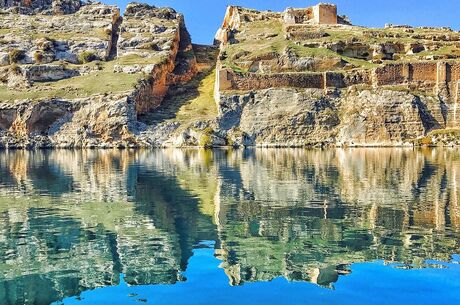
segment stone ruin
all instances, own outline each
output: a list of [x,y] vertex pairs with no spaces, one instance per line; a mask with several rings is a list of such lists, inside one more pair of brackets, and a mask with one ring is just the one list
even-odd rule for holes
[[233,34],[241,28],[244,23],[252,22],[260,20],[280,19],[288,27],[294,27],[304,25],[352,25],[347,16],[337,16],[337,8],[336,4],[320,3],[314,6],[306,8],[288,8],[282,13],[277,13],[270,11],[261,12],[256,10],[248,9],[238,6],[228,6],[227,9],[222,26],[216,33],[214,43],[217,45],[221,43],[225,44],[232,41]]
[[337,6],[333,4],[321,3],[308,8],[287,8],[284,14],[284,22],[287,24],[339,24],[339,18],[337,15]]

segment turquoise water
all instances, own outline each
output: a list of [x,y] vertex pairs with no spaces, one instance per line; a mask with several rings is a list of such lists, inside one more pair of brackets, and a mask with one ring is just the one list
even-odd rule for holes
[[289,150],[228,150],[81,151],[0,152],[0,304],[313,304],[460,304],[460,150],[450,149],[413,150],[409,149]]

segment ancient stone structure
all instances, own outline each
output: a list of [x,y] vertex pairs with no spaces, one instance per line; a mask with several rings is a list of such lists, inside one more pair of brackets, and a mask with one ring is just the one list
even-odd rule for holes
[[[285,146],[327,145],[409,145],[430,135],[433,131],[458,128],[460,121],[459,97],[460,89],[460,32],[444,29],[399,27],[384,29],[370,29],[346,24],[334,5],[322,4],[306,9],[288,9],[284,12],[265,12],[233,6],[228,7],[222,26],[215,38],[220,47],[212,54],[198,51],[192,44],[182,15],[171,8],[162,8],[136,3],[128,4],[123,17],[117,7],[96,3],[86,3],[80,7],[77,0],[0,1],[0,40],[0,147],[82,147],[199,146],[205,137],[214,146],[234,145]],[[174,107],[182,98],[192,104],[197,93],[207,101],[206,110],[190,119],[169,119],[184,109],[193,112],[200,107]],[[195,82],[189,82],[202,68],[199,57],[206,57],[211,63],[208,72],[198,74]],[[442,143],[460,143],[460,134],[439,137]],[[211,90],[205,92],[193,84],[214,89],[215,104]],[[212,69],[216,63],[215,84]]]
[[305,9],[295,8],[288,8],[284,13],[284,22],[287,24],[338,24],[337,11],[337,6],[333,4],[320,3],[316,5]]
[[241,28],[244,24],[256,21],[278,19],[282,19],[282,14],[268,11],[261,12],[256,10],[248,9],[237,6],[228,6],[227,9],[222,26],[217,32],[215,36],[215,44],[223,43],[232,42],[233,34],[236,31]]
[[260,20],[282,19],[286,26],[299,25],[318,25],[323,24],[325,25],[346,24],[350,23],[342,17],[337,17],[337,6],[333,4],[320,3],[316,5],[308,8],[287,8],[284,13],[277,13],[269,11],[260,12],[260,11],[248,9],[237,6],[229,6],[227,9],[222,26],[217,32],[215,36],[215,44],[232,42],[233,33],[241,28],[244,24]]
[[259,90],[280,87],[307,88],[325,89],[330,88],[345,88],[353,85],[364,84],[376,87],[405,85],[406,86],[414,85],[420,90],[424,89],[436,93],[445,93],[451,95],[454,100],[458,100],[458,85],[460,81],[460,63],[455,61],[445,61],[439,62],[428,61],[424,62],[393,64],[389,64],[376,68],[371,71],[353,71],[348,73],[331,71],[322,73],[307,72],[303,73],[273,73],[269,74],[251,73],[239,74],[225,67],[217,71],[217,80],[219,91],[232,90]]

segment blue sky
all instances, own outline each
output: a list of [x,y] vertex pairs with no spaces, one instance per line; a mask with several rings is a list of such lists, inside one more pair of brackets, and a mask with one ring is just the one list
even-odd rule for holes
[[[333,0],[324,2],[332,2],[338,5],[339,14],[344,14],[349,16],[354,24],[372,27],[383,27],[385,23],[406,24],[417,26],[449,26],[456,30],[460,29],[460,18],[458,17],[460,10],[459,0],[387,0],[383,1],[357,0]],[[208,44],[212,42],[214,34],[221,24],[227,5],[237,5],[264,10],[282,11],[287,7],[307,7],[322,1],[300,0],[194,0],[149,0],[145,1],[137,0],[141,2],[145,2],[157,6],[169,6],[174,8],[185,15],[187,26],[192,36],[194,43]],[[123,9],[129,1],[100,0],[106,3],[116,4]]]

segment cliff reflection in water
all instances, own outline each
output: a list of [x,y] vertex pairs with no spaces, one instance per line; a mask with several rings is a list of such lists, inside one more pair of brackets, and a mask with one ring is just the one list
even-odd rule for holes
[[124,274],[124,281],[132,285],[171,284],[186,280],[182,274],[199,240],[215,240],[216,254],[231,285],[241,285],[246,282],[267,281],[281,276],[293,281],[307,281],[330,287],[340,276],[353,272],[350,263],[379,260],[402,263],[401,268],[424,268],[426,260],[450,261],[452,254],[460,253],[460,150],[366,149],[345,150],[258,150],[236,151],[168,150],[146,151],[86,151],[0,152],[0,300],[0,304],[47,304],[92,288],[119,284],[120,274]]

